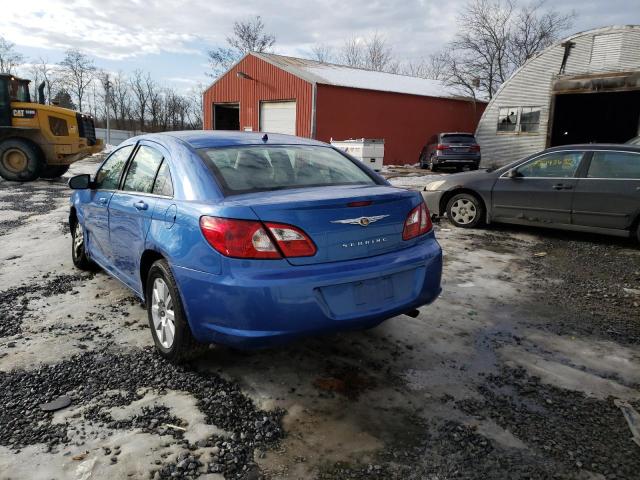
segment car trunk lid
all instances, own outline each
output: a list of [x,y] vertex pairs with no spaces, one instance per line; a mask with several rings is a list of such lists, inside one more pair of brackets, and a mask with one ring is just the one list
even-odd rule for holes
[[401,239],[404,223],[409,213],[421,200],[414,192],[387,186],[338,186],[276,191],[247,195],[242,201],[248,203],[262,222],[272,222],[289,224],[300,228],[310,237],[317,247],[317,253],[311,257],[287,258],[292,265],[304,265],[362,258],[377,255],[404,248],[406,243]]

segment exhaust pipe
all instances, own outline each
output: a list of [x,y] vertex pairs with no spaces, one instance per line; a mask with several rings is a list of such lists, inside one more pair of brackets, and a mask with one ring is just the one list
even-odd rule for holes
[[38,87],[38,103],[44,105],[45,103],[45,96],[44,92],[45,86],[45,81],[42,81]]
[[420,312],[418,309],[415,309],[404,312],[403,314],[408,316],[412,318],[416,318],[419,316]]

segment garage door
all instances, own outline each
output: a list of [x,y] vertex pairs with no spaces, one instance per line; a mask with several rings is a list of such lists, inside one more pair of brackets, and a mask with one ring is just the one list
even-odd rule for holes
[[260,107],[260,130],[264,132],[268,132],[296,135],[296,101],[279,101],[277,102],[261,102]]

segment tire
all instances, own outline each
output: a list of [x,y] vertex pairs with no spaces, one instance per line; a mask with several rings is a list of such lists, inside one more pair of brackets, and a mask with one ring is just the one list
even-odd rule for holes
[[438,171],[438,167],[434,164],[432,160],[429,163],[429,170],[433,172],[437,172]]
[[44,169],[40,176],[43,178],[50,179],[61,177],[63,175],[70,169],[70,165],[47,165]]
[[454,226],[464,228],[472,228],[480,226],[484,223],[485,209],[481,201],[474,195],[466,193],[460,193],[452,197],[448,202],[446,208],[447,217]]
[[85,240],[84,229],[78,220],[70,224],[72,240],[71,244],[72,258],[75,267],[81,270],[90,271],[97,269],[97,265],[90,260],[86,252],[84,238]]
[[181,363],[193,359],[204,351],[208,347],[196,341],[189,326],[178,291],[177,284],[168,264],[165,260],[157,260],[150,268],[147,278],[145,295],[149,323],[156,349],[162,357],[173,363]]
[[10,138],[0,143],[0,176],[9,181],[18,181],[23,182],[37,180],[45,169],[45,163],[42,155],[39,149],[33,144],[25,140],[14,138]]

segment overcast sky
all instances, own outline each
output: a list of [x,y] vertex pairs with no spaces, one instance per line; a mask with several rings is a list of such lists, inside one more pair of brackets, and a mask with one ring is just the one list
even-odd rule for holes
[[[311,2],[291,0],[151,0],[34,0],[4,1],[0,18],[0,34],[17,45],[17,50],[30,58],[43,56],[53,62],[60,61],[66,48],[76,47],[96,57],[96,64],[104,69],[129,71],[139,68],[150,71],[159,81],[185,89],[199,81],[210,82],[203,74],[207,69],[206,50],[224,44],[234,20],[261,15],[268,31],[278,37],[274,52],[298,56],[309,56],[311,47],[319,42],[338,46],[351,36],[366,36],[376,31],[384,35],[400,60],[416,60],[442,48],[454,36],[456,15],[466,0],[406,0],[391,2],[372,0],[330,0]],[[562,12],[574,11],[577,15],[570,33],[606,25],[640,23],[640,0],[565,0],[546,2]]]

